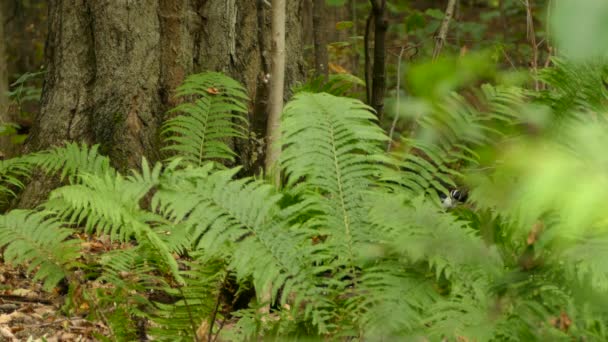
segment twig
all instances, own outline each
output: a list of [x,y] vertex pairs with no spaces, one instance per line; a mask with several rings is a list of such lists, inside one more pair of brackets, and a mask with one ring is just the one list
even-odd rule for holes
[[538,45],[536,41],[533,19],[532,9],[530,4],[530,0],[525,0],[526,14],[527,33],[527,37],[530,43],[532,50],[531,68],[534,76],[535,91],[539,91],[540,87],[539,81],[537,77],[538,73]]
[[178,290],[184,301],[185,307],[186,305],[189,321],[193,332],[194,340],[196,342],[200,341],[197,335],[197,328],[190,308],[191,308],[188,302],[187,298],[183,292],[182,288],[178,286]]
[[224,327],[226,320],[225,316],[220,323],[218,329],[217,333],[216,334],[214,337],[213,341],[209,341],[211,342],[215,342],[218,338],[223,327]]
[[450,22],[453,16],[456,3],[456,0],[449,0],[448,3],[443,21],[442,22],[438,36],[436,38],[436,44],[433,53],[433,60],[436,60],[440,53],[445,43],[449,27]]
[[49,300],[40,298],[30,298],[21,296],[13,295],[0,294],[0,299],[8,301],[19,302],[35,303],[46,304],[53,304],[53,302]]
[[397,92],[396,99],[396,112],[392,122],[391,127],[389,133],[389,140],[387,148],[387,152],[390,152],[394,132],[400,113],[400,96],[401,88],[400,90],[401,70],[402,56],[405,50],[405,47],[402,47],[398,56],[397,71],[397,83],[396,88]]
[[[218,294],[216,298],[216,304],[213,311],[210,322],[209,327],[207,341],[211,342],[212,341],[213,333],[213,327],[218,313],[221,300],[221,290],[225,285],[227,280],[228,274],[226,273],[219,288]],[[218,334],[219,336],[219,332],[218,330]]]

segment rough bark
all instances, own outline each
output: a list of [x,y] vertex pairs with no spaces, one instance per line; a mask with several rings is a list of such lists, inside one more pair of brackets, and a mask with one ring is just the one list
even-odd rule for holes
[[386,0],[372,0],[372,8],[374,24],[374,52],[372,77],[371,104],[376,111],[377,116],[381,118],[383,114],[384,105],[385,81],[385,66],[386,46],[385,48],[386,35],[388,28],[388,21],[386,18]]
[[[0,6],[0,124],[5,123],[9,121],[8,108],[8,98],[7,94],[8,88],[8,77],[6,59],[5,45],[4,32],[4,21],[3,8],[4,7]],[[0,148],[2,152],[6,147],[4,141],[0,140]]]
[[[259,136],[265,134],[266,118],[265,111],[266,93],[264,79],[270,70],[266,49],[269,45],[269,10],[262,0],[161,0],[139,1],[117,0],[54,0],[49,3],[49,32],[46,47],[47,67],[40,114],[36,118],[32,132],[26,144],[26,151],[35,151],[67,141],[81,141],[101,144],[103,152],[110,156],[119,170],[138,166],[143,155],[153,161],[160,159],[158,130],[165,117],[165,112],[177,103],[172,94],[187,74],[208,70],[224,72],[242,82],[252,98],[250,116],[253,133]],[[302,50],[300,14],[301,0],[288,3],[287,53],[288,67],[286,75],[287,89],[302,77],[303,69],[298,52]],[[252,168],[261,158],[254,151],[264,150],[256,146],[237,146],[242,155],[245,166]],[[30,199],[21,204],[29,207],[36,200]],[[37,186],[29,186],[26,190],[41,192]]]

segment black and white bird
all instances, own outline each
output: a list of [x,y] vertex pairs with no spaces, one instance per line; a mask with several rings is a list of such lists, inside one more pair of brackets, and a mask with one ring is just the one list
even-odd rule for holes
[[465,203],[468,197],[468,194],[466,190],[456,189],[452,189],[448,195],[440,194],[441,203],[444,208],[448,209],[453,208],[460,203]]

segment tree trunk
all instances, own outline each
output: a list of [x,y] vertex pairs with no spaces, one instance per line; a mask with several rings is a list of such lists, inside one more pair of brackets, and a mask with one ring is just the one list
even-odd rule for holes
[[[47,70],[43,91],[41,109],[26,145],[27,152],[35,151],[67,141],[81,141],[101,144],[103,152],[110,156],[116,167],[122,170],[138,166],[143,155],[153,161],[161,159],[158,130],[165,118],[165,111],[178,103],[172,93],[188,74],[208,70],[224,72],[242,82],[247,89],[252,100],[250,104],[250,117],[253,132],[258,136],[265,134],[267,85],[264,81],[269,71],[268,47],[270,39],[270,12],[263,0],[168,0],[146,1],[111,0],[54,0],[49,3],[49,33],[46,46]],[[299,54],[301,50],[301,0],[289,1],[287,8],[287,66],[286,79],[287,89],[302,77],[303,69]],[[246,167],[253,168],[265,159],[255,151],[264,150],[260,146],[237,146]],[[25,207],[36,203],[46,194],[28,195],[36,185],[27,188],[22,203]]]
[[[8,98],[7,94],[8,90],[8,75],[6,54],[5,49],[4,26],[3,6],[0,6],[0,125],[4,124],[10,121],[8,110]],[[7,143],[11,144],[4,136],[0,140],[0,153],[4,154],[7,148]]]
[[386,18],[386,0],[372,0],[372,9],[374,25],[374,52],[372,78],[371,101],[371,105],[376,111],[377,117],[382,118],[384,106],[385,80],[385,61],[386,49],[385,45],[386,37],[386,33],[388,29],[388,21]]
[[273,0],[272,5],[272,46],[271,53],[272,57],[271,66],[270,91],[268,111],[269,115],[268,122],[268,143],[266,155],[265,170],[267,174],[272,174],[278,188],[280,185],[280,170],[274,169],[275,165],[279,158],[281,151],[279,141],[281,136],[280,125],[280,120],[283,108],[285,83],[285,45],[286,41],[285,37],[286,21],[286,0]]
[[313,34],[314,44],[315,66],[315,74],[318,76],[324,76],[327,80],[328,72],[328,65],[329,61],[327,47],[327,37],[328,33],[326,20],[324,20],[324,15],[327,11],[325,0],[313,0]]

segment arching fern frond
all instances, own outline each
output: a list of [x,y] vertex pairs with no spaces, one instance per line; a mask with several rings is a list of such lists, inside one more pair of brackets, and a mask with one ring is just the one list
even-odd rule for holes
[[[161,186],[153,200],[153,207],[158,208],[164,216],[188,227],[194,249],[203,252],[209,256],[227,257],[240,279],[251,277],[257,290],[264,291],[270,286],[272,290],[272,300],[276,299],[285,304],[289,295],[296,295],[294,308],[298,308],[300,303],[305,303],[307,316],[323,331],[327,331],[327,325],[331,318],[331,302],[321,294],[321,289],[317,287],[319,282],[315,274],[322,272],[315,267],[313,262],[315,247],[311,245],[313,233],[290,223],[290,216],[309,211],[308,203],[300,203],[291,207],[280,209],[278,204],[282,197],[271,185],[250,179],[232,180],[238,169],[233,169],[206,174],[202,171],[199,178],[165,187]],[[282,296],[277,292],[282,288]]]
[[19,157],[0,161],[0,203],[4,203],[10,198],[16,196],[15,190],[21,190],[24,186],[23,181],[29,177],[31,172],[31,164],[28,162],[27,157]]
[[87,173],[101,175],[117,172],[110,165],[110,161],[108,157],[104,156],[99,153],[99,145],[94,145],[89,148],[86,143],[80,144],[71,142],[61,147],[55,147],[51,149],[27,155],[23,157],[27,162],[40,167],[49,174],[60,172],[60,176],[62,180],[66,178],[73,180],[78,173]]
[[140,207],[140,202],[155,184],[152,180],[159,171],[149,170],[143,176],[126,179],[119,174],[107,174],[101,175],[83,174],[79,175],[80,183],[58,188],[52,192],[48,201],[44,204],[45,208],[55,213],[58,217],[75,224],[84,224],[87,231],[97,232],[101,234],[109,234],[111,238],[125,241],[131,237],[136,237],[139,243],[148,244],[155,250],[164,261],[169,271],[177,281],[181,282],[176,262],[171,253],[169,247],[152,227],[155,222],[165,222],[161,217]]
[[[356,281],[356,260],[360,251],[360,244],[367,242],[370,238],[366,222],[365,192],[370,191],[374,177],[378,175],[381,167],[377,160],[382,145],[387,139],[381,129],[374,123],[375,117],[369,107],[357,100],[337,97],[327,94],[300,93],[285,108],[282,125],[284,149],[281,156],[281,163],[287,176],[289,186],[294,186],[305,193],[305,197],[312,202],[321,213],[307,223],[309,229],[316,230],[319,236],[328,236],[321,246],[331,255],[337,256],[327,267],[334,272],[345,272],[349,279],[340,286],[348,286],[350,281]],[[338,279],[344,278],[337,274]]]
[[189,76],[177,90],[177,96],[185,97],[188,101],[177,106],[170,113],[178,112],[182,113],[166,122],[162,131],[168,144],[164,149],[173,153],[194,165],[201,165],[204,161],[214,159],[224,159],[232,161],[235,155],[227,143],[227,139],[235,137],[242,138],[246,136],[247,120],[243,114],[247,113],[247,96],[244,88],[236,81],[231,78],[220,73],[209,72]]
[[68,239],[74,232],[70,229],[61,227],[61,222],[48,218],[48,213],[43,212],[39,213],[23,210],[14,210],[0,217],[0,248],[5,247],[4,254],[4,259],[11,263],[27,265],[29,272],[35,273],[35,280],[44,280],[44,288],[49,291],[70,273],[71,268],[75,266],[80,255],[79,240]]
[[605,63],[599,62],[575,63],[562,58],[554,57],[552,67],[542,69],[538,78],[549,86],[548,90],[541,92],[539,97],[541,102],[551,106],[558,118],[568,117],[576,114],[582,112],[586,113],[593,112],[606,107],[606,103],[608,99],[608,90],[606,86],[608,79],[608,68]]

